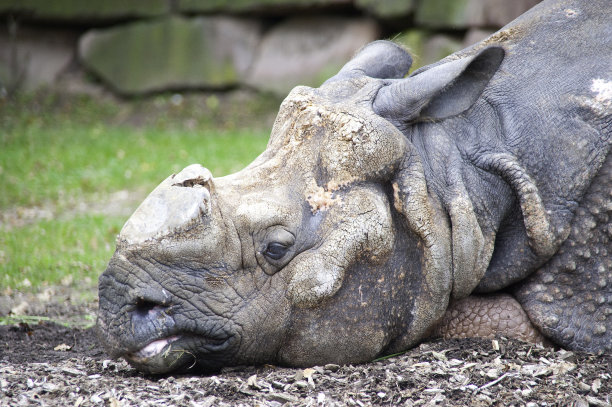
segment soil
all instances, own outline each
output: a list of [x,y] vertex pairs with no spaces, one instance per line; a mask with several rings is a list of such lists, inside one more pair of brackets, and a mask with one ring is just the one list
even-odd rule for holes
[[[469,339],[429,342],[400,355],[362,365],[350,366],[325,365],[304,369],[273,366],[252,366],[227,368],[215,375],[154,377],[141,375],[122,360],[111,360],[104,354],[92,328],[67,327],[48,320],[37,322],[34,319],[0,327],[0,406],[56,405],[85,406],[282,406],[365,406],[369,405],[442,406],[612,406],[612,355],[595,355],[542,347],[505,339]],[[75,316],[95,313],[95,301],[74,305],[69,301],[43,303],[39,295],[24,296],[13,293],[0,298],[5,310],[9,303],[27,304],[31,312],[45,311],[55,321],[75,320]],[[66,292],[58,297],[68,298]]]

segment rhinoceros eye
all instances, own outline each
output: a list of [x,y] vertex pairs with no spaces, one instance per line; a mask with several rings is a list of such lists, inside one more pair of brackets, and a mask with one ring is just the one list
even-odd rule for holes
[[287,227],[280,225],[273,225],[260,232],[254,234],[254,238],[257,243],[256,258],[259,265],[266,274],[273,275],[282,269],[287,263],[291,261],[296,252],[296,238],[295,234],[289,231]]
[[274,260],[278,260],[282,258],[288,251],[289,247],[284,244],[277,242],[270,242],[267,246],[263,254],[267,257]]

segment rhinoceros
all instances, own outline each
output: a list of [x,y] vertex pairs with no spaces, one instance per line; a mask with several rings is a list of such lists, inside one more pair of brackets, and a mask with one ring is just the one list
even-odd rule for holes
[[413,58],[401,47],[387,40],[370,43],[320,88],[296,87],[281,104],[266,150],[242,171],[215,179],[208,170],[196,163],[167,178],[146,198],[121,230],[114,255],[99,280],[98,336],[111,356],[122,357],[142,372],[209,371],[225,366],[268,363],[297,366],[367,362],[379,356],[403,351],[434,335],[509,335],[535,341],[547,340],[569,349],[597,352],[612,352],[612,8],[608,0],[543,2],[485,40],[407,76]]

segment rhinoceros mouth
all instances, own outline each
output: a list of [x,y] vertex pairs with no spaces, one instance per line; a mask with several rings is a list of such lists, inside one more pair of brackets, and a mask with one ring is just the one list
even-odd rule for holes
[[195,364],[195,357],[192,353],[188,351],[183,337],[179,336],[170,336],[165,338],[155,340],[136,351],[125,353],[123,356],[128,363],[138,370],[146,374],[163,374],[187,368],[191,365]]
[[171,337],[155,340],[151,342],[139,350],[135,352],[130,352],[125,355],[126,359],[128,359],[137,363],[141,363],[145,362],[149,359],[154,357],[164,352],[164,351],[169,352],[171,349],[171,344],[181,338],[178,336],[171,336]]
[[[186,334],[188,335],[176,335],[154,340],[136,351],[128,352],[122,355],[129,364],[144,373],[153,374],[163,374],[175,371],[190,371],[193,369],[207,369],[206,356],[211,357],[214,353],[219,353],[223,354],[225,349],[228,345],[229,339],[214,339]],[[216,369],[216,365],[207,367],[209,368]]]

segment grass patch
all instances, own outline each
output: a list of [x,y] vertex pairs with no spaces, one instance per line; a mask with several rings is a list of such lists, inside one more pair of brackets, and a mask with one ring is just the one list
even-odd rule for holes
[[5,135],[0,154],[0,170],[5,181],[0,184],[0,208],[41,205],[46,201],[52,201],[60,204],[96,194],[107,194],[114,191],[136,187],[150,189],[171,174],[192,163],[203,163],[215,176],[224,175],[241,169],[264,149],[268,136],[264,131],[211,129],[200,129],[195,131],[148,129],[136,129],[128,127],[108,127],[101,124],[87,125],[64,123],[64,125],[48,127],[28,126]]
[[0,232],[0,286],[18,288],[38,287],[48,284],[69,284],[80,281],[94,281],[104,268],[114,249],[115,238],[125,220],[118,217],[86,215],[64,220],[43,220],[21,227],[10,230],[4,229]]
[[[249,115],[257,116],[257,110],[266,103],[246,103],[226,109],[216,97],[185,98],[177,108],[175,96],[159,97],[152,101],[114,104],[81,97],[66,99],[44,93],[33,97],[26,96],[10,101],[0,101],[0,212],[20,213],[15,208],[52,207],[55,219],[39,220],[20,226],[0,225],[0,288],[36,289],[41,286],[86,278],[95,279],[104,268],[114,249],[115,238],[126,218],[111,215],[71,214],[71,210],[80,202],[102,201],[114,192],[121,190],[151,190],[165,178],[192,163],[200,163],[210,169],[214,176],[222,176],[241,169],[265,149],[270,129],[259,125],[249,129]],[[239,116],[227,116],[228,112],[241,111]],[[243,122],[235,117],[246,117]],[[249,113],[252,106],[259,106]]]
[[[0,209],[16,206],[35,206],[50,201],[58,205],[127,188],[151,189],[169,175],[192,163],[202,163],[216,176],[235,172],[256,157],[265,148],[270,130],[259,125],[254,129],[226,120],[215,121],[211,118],[220,107],[206,108],[207,99],[193,101],[180,109],[166,101],[146,104],[125,104],[119,109],[108,102],[96,104],[91,98],[78,98],[67,101],[43,94],[35,99],[22,98],[14,101],[0,103],[0,173],[3,181],[0,185]],[[133,121],[146,123],[141,126],[132,125]]]

